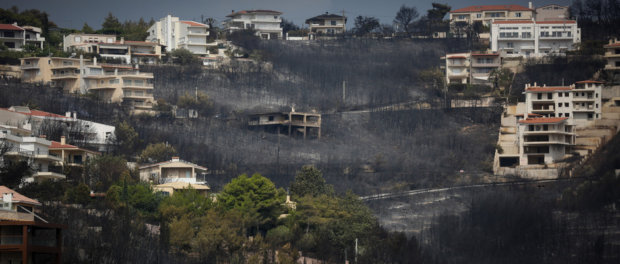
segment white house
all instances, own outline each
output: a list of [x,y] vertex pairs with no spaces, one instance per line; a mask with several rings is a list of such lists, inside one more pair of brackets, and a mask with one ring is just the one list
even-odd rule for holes
[[16,161],[26,161],[34,170],[33,174],[29,177],[25,179],[25,183],[47,179],[65,179],[66,177],[61,170],[54,169],[51,165],[57,162],[61,162],[61,158],[49,153],[49,148],[52,143],[43,136],[39,137],[32,137],[22,129],[12,126],[0,125],[0,144],[7,146],[7,152],[3,154],[0,158],[3,162]]
[[282,19],[281,17],[282,13],[277,11],[269,10],[247,10],[235,12],[233,11],[231,14],[227,15],[228,19],[223,22],[224,28],[227,32],[232,32],[236,30],[247,29],[255,30],[257,35],[264,39],[282,39],[283,35],[281,25]]
[[473,84],[489,84],[489,76],[492,71],[501,67],[501,57],[499,53],[470,52],[466,53],[450,53],[440,58],[445,61],[445,65],[441,65],[445,70],[446,84],[457,83],[464,84],[468,83]]
[[514,20],[510,21],[494,21],[491,26],[490,39],[492,52],[500,52],[509,56],[516,56],[535,57],[544,56],[550,54],[563,54],[567,51],[576,50],[576,44],[581,43],[581,32],[577,25],[576,21],[572,20],[542,21],[526,20]]
[[30,26],[18,26],[16,22],[12,24],[0,24],[0,44],[4,45],[10,50],[22,51],[24,45],[30,44],[35,45],[42,49],[45,38],[40,36],[42,32],[41,28]]
[[209,36],[208,25],[197,22],[179,20],[179,18],[169,15],[154,23],[148,30],[147,42],[155,42],[165,46],[167,51],[183,48],[188,50],[195,54],[202,55],[208,54],[207,46],[207,36]]

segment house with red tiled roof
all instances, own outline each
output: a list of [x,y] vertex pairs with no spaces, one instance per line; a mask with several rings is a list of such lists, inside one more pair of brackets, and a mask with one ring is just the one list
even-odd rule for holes
[[578,45],[581,41],[581,32],[576,21],[572,20],[540,21],[531,20],[519,20],[493,21],[490,30],[491,51],[501,53],[507,56],[532,57],[539,57],[552,54],[559,55],[563,55],[568,51],[576,50]]
[[62,160],[57,164],[63,167],[67,166],[74,167],[83,167],[85,162],[90,159],[100,155],[102,153],[82,148],[69,144],[67,144],[65,136],[61,136],[61,141],[51,141],[51,144],[49,148],[49,152],[54,155],[60,158]]
[[2,253],[2,263],[61,263],[62,241],[62,229],[66,228],[65,226],[51,223],[44,219],[39,213],[40,202],[25,196],[5,186],[0,186],[0,236],[1,242],[0,249]]
[[525,102],[519,103],[515,106],[507,106],[501,118],[502,125],[497,145],[499,146],[495,154],[493,170],[496,175],[515,175],[526,178],[544,179],[558,177],[567,164],[565,160],[585,155],[590,151],[581,132],[596,126],[598,120],[602,119],[602,82],[591,80],[583,80],[567,86],[542,86],[526,84],[524,92],[525,96]]
[[615,71],[620,70],[620,42],[617,38],[614,38],[610,39],[608,44],[604,46],[605,50],[605,54],[604,56],[607,61],[607,63],[605,66],[605,70],[610,70]]
[[472,24],[476,22],[479,22],[486,26],[490,26],[492,21],[505,20],[513,20],[534,19],[534,11],[532,8],[530,2],[530,7],[526,7],[518,5],[478,5],[461,8],[450,11],[449,16],[451,24],[459,22],[463,22],[468,24]]
[[21,51],[24,45],[30,44],[35,45],[42,49],[45,38],[41,37],[42,32],[41,28],[30,26],[18,26],[16,22],[12,24],[0,24],[0,44],[6,46],[10,50]]
[[207,38],[209,35],[209,26],[205,24],[193,21],[181,20],[177,17],[168,14],[167,16],[154,23],[147,31],[148,35],[146,41],[163,45],[166,51],[172,51],[176,49],[186,49],[195,54],[200,55],[209,55],[208,48],[211,45],[207,43]]
[[227,19],[223,22],[224,30],[230,33],[239,30],[247,29],[256,31],[256,35],[264,39],[283,39],[283,34],[281,26],[282,18],[282,12],[271,10],[245,10],[236,12],[233,10],[230,14],[226,15]]

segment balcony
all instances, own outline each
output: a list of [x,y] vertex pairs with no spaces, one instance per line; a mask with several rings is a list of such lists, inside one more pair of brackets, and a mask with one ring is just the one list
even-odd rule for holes
[[75,62],[76,63],[63,63],[53,62],[51,68],[54,69],[78,69],[79,67],[79,63]]
[[80,74],[73,73],[73,72],[71,73],[57,74],[53,74],[51,78],[52,79],[77,79],[79,75]]
[[606,66],[605,64],[605,69],[608,70],[620,70],[620,66],[618,66],[607,64]]
[[590,105],[586,106],[575,106],[573,109],[574,112],[594,112],[595,110],[594,106],[593,105]]
[[532,112],[536,112],[536,113],[540,112],[549,113],[553,113],[555,110],[553,105],[547,105],[547,107],[543,106],[535,106],[532,108]]
[[620,49],[615,49],[617,50],[607,51],[605,52],[604,57],[609,58],[620,58]]
[[39,65],[35,63],[31,64],[25,64],[20,66],[20,67],[22,70],[39,69]]
[[65,175],[57,172],[53,172],[47,171],[49,172],[37,172],[33,174],[33,178],[38,181],[38,180],[42,180],[53,179],[51,180],[60,179],[65,179],[66,177]]
[[544,40],[550,39],[554,40],[563,39],[573,39],[573,36],[568,34],[561,34],[557,35],[542,35],[538,38]]
[[[0,219],[6,220],[25,221],[34,221],[34,216],[33,214],[14,211],[12,210],[0,209]],[[1,237],[0,235],[0,245],[6,245],[14,243],[18,244],[21,244],[21,235],[9,236],[2,235]],[[17,243],[17,239],[11,239],[14,237],[19,237],[19,242]]]
[[573,101],[582,102],[594,102],[595,100],[596,99],[592,96],[578,96],[580,97],[574,96],[573,99]]
[[480,63],[475,60],[473,60],[471,65],[473,66],[471,67],[482,67],[495,68],[499,68],[501,65],[499,61],[496,61],[488,63],[486,62]]

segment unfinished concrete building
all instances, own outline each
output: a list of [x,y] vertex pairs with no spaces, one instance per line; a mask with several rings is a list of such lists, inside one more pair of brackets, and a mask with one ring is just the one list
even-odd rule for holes
[[285,133],[292,137],[313,138],[320,139],[321,135],[321,115],[317,113],[299,112],[292,111],[290,112],[277,112],[254,114],[250,116],[250,120],[248,124],[250,128],[260,128],[267,132],[280,134]]

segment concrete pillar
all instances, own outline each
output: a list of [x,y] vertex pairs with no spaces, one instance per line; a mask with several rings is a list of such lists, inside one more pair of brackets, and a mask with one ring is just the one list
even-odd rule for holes
[[28,226],[26,225],[22,225],[22,243],[21,247],[22,259],[22,263],[29,263],[28,258]]

